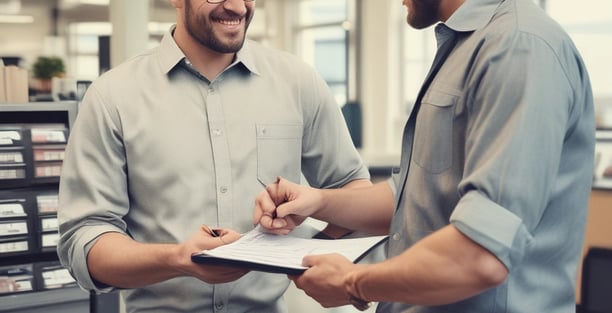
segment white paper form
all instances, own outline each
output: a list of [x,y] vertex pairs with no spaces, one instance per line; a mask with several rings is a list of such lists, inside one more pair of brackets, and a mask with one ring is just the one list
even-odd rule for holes
[[373,248],[384,241],[388,236],[376,236],[357,238],[331,240],[300,238],[287,235],[277,235],[264,232],[258,227],[245,234],[238,240],[232,243],[209,250],[204,250],[192,257],[194,262],[211,264],[240,266],[256,270],[292,274],[299,274],[308,268],[301,265],[303,256],[332,253],[337,253],[342,255],[354,262],[358,261]]

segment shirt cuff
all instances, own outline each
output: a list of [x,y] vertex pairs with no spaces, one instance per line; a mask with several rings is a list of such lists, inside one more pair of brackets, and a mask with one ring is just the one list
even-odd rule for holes
[[509,210],[492,201],[477,191],[470,191],[460,200],[450,218],[450,222],[465,235],[491,252],[511,271],[513,265],[520,263],[525,255],[525,250],[533,243],[533,238],[527,229],[521,218]]
[[106,293],[117,289],[111,286],[104,285],[95,281],[90,275],[87,264],[87,256],[91,248],[97,241],[102,234],[110,232],[126,233],[117,228],[107,225],[98,225],[96,226],[89,226],[82,232],[74,246],[71,265],[69,270],[78,283],[80,287],[86,290],[92,290],[98,293]]

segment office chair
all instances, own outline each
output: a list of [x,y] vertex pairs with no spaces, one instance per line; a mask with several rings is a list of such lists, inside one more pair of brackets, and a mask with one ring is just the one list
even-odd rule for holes
[[584,259],[582,271],[581,298],[581,313],[612,313],[612,249],[601,248],[597,247],[591,247],[588,251]]

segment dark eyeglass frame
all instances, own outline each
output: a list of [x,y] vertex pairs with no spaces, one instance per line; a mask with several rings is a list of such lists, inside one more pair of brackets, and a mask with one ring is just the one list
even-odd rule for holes
[[[220,4],[226,1],[227,0],[206,0],[207,3],[212,4]],[[255,2],[255,0],[242,0],[245,2]]]

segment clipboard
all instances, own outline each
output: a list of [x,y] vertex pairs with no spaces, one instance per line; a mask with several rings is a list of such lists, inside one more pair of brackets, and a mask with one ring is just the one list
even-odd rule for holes
[[302,265],[303,256],[320,254],[339,253],[355,263],[363,259],[368,253],[386,241],[389,236],[375,236],[329,240],[325,239],[302,238],[289,235],[278,235],[264,232],[258,227],[245,234],[238,240],[232,243],[209,250],[204,250],[191,256],[193,262],[201,264],[229,266],[235,266],[251,270],[271,273],[299,275],[309,268]]

